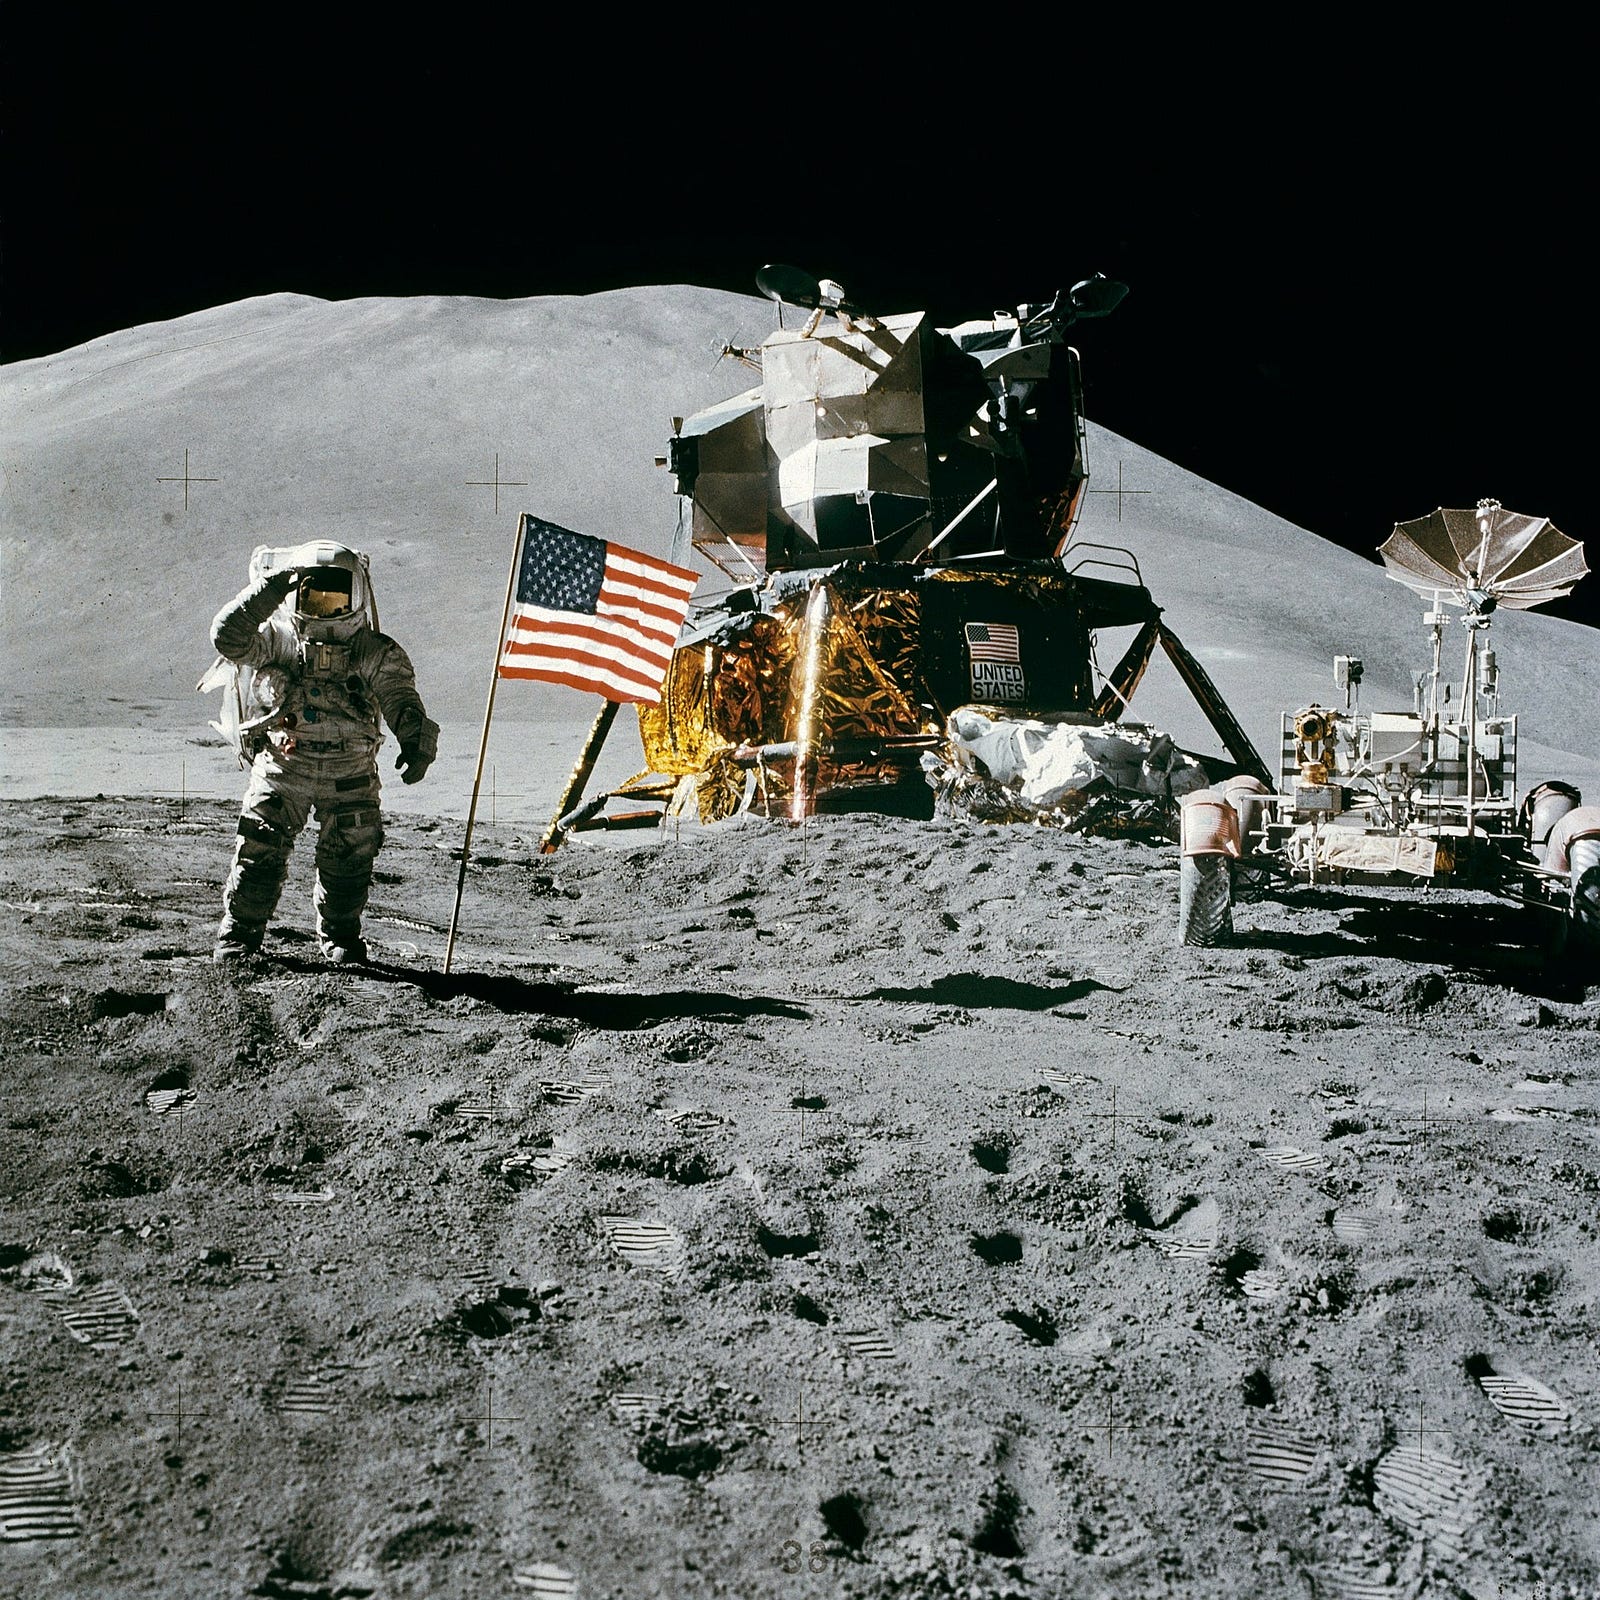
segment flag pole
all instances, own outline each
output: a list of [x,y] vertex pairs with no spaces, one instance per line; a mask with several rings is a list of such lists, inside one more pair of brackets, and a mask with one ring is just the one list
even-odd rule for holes
[[618,710],[618,702],[605,699],[592,725],[584,745],[540,844],[540,854],[552,854],[566,836],[560,822],[568,813],[574,798],[579,795],[591,776],[602,746]]
[[467,820],[456,889],[443,966],[444,974],[450,972],[474,825],[476,806],[478,801],[507,626],[518,574],[521,553],[526,534],[527,517],[525,513],[519,520],[489,689]]

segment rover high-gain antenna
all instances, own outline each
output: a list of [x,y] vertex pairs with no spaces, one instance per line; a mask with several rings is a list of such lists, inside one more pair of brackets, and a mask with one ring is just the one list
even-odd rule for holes
[[1390,576],[1415,591],[1431,595],[1433,607],[1425,620],[1434,629],[1434,692],[1429,702],[1436,707],[1439,650],[1444,623],[1443,602],[1461,607],[1468,636],[1460,705],[1468,729],[1466,825],[1472,827],[1480,666],[1492,669],[1492,652],[1478,642],[1496,608],[1529,609],[1566,595],[1588,571],[1581,542],[1562,534],[1548,519],[1510,512],[1494,499],[1483,499],[1472,510],[1439,508],[1427,516],[1398,524],[1379,550]]

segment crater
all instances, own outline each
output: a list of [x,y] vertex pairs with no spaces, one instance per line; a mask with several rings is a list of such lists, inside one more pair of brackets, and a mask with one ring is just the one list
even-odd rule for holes
[[1004,1142],[979,1140],[974,1142],[970,1150],[971,1157],[985,1170],[997,1174],[1006,1174],[1009,1170],[1010,1148]]
[[772,1259],[801,1257],[814,1253],[819,1247],[819,1238],[812,1232],[790,1235],[776,1232],[758,1224],[757,1233],[758,1240],[765,1254]]
[[1123,1217],[1140,1229],[1151,1229],[1156,1227],[1156,1223],[1139,1191],[1125,1175],[1121,1182],[1120,1210]]
[[1057,1341],[1059,1329],[1055,1321],[1041,1308],[1036,1306],[1032,1315],[1013,1308],[1003,1310],[1000,1314],[1001,1319],[1020,1329],[1031,1341],[1049,1347]]
[[[388,1538],[379,1551],[379,1563],[387,1567],[417,1561],[429,1554],[445,1549],[454,1549],[476,1532],[473,1524],[440,1517],[433,1517],[407,1526]],[[342,1582],[336,1590],[330,1586],[327,1592],[337,1600],[353,1591]],[[300,1588],[290,1588],[283,1592],[298,1596],[308,1592]]]
[[1246,1274],[1254,1271],[1261,1266],[1262,1258],[1258,1253],[1245,1247],[1239,1247],[1222,1261],[1221,1270],[1224,1280],[1231,1289],[1238,1291]]
[[1481,1225],[1486,1236],[1498,1242],[1509,1242],[1523,1236],[1526,1230],[1523,1220],[1517,1212],[1509,1210],[1503,1210],[1491,1213],[1483,1217]]
[[1355,1118],[1341,1118],[1333,1119],[1324,1137],[1325,1142],[1331,1140],[1351,1135],[1364,1133],[1369,1130],[1369,1126],[1365,1121]]
[[493,1302],[481,1302],[461,1309],[456,1319],[461,1328],[475,1337],[483,1339],[489,1339],[502,1337],[514,1331],[518,1320],[507,1310]]
[[539,1319],[540,1306],[530,1290],[519,1285],[501,1285],[488,1297],[465,1305],[445,1320],[445,1327],[453,1331],[458,1330],[479,1339],[495,1339],[507,1336],[527,1323]]
[[971,1240],[972,1249],[987,1265],[994,1266],[1019,1263],[1022,1259],[1022,1242],[1019,1235],[1003,1231],[990,1235],[974,1235]]
[[1246,1375],[1242,1386],[1244,1403],[1248,1406],[1256,1408],[1267,1408],[1276,1404],[1275,1390],[1265,1369],[1257,1368]]
[[828,1313],[813,1299],[804,1293],[796,1293],[791,1308],[795,1316],[819,1326],[826,1326],[829,1321]]
[[635,1456],[647,1470],[657,1474],[678,1476],[693,1481],[714,1471],[720,1465],[722,1454],[720,1447],[708,1438],[673,1438],[654,1433],[641,1441]]
[[701,1152],[676,1149],[666,1151],[659,1160],[646,1169],[652,1175],[669,1182],[690,1186],[711,1182],[725,1175],[726,1169],[715,1167]]
[[665,1059],[679,1065],[693,1064],[705,1060],[716,1051],[718,1044],[717,1036],[705,1029],[689,1029],[663,1047],[662,1053]]
[[115,1019],[130,1016],[145,1016],[162,1014],[168,1007],[168,995],[160,992],[128,992],[108,989],[96,996],[92,1006],[93,1016],[103,1019]]
[[160,1192],[164,1182],[156,1175],[137,1170],[121,1161],[100,1159],[97,1153],[92,1155],[77,1183],[79,1197],[88,1200],[118,1199]]
[[1519,1301],[1526,1307],[1536,1307],[1553,1298],[1562,1287],[1565,1280],[1565,1270],[1561,1265],[1553,1263],[1530,1270],[1517,1276],[1509,1284],[1513,1299]]
[[1025,1553],[1016,1531],[1021,1512],[1021,1505],[1015,1492],[1008,1483],[1000,1482],[985,1497],[980,1524],[971,1541],[972,1547],[979,1552],[1003,1559],[1020,1559]]
[[864,1543],[867,1533],[863,1504],[857,1496],[848,1492],[828,1498],[819,1505],[819,1513],[830,1535],[840,1544],[852,1552],[858,1552]]
[[633,1149],[599,1149],[590,1154],[589,1163],[597,1171],[623,1171],[638,1172],[655,1179],[687,1186],[699,1185],[725,1177],[728,1168],[716,1166],[700,1151],[674,1145],[658,1152],[644,1152]]

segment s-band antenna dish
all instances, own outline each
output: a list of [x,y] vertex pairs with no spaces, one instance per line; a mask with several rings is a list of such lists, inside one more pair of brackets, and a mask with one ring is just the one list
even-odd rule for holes
[[1548,519],[1510,512],[1493,500],[1483,500],[1473,510],[1439,508],[1427,516],[1398,524],[1379,552],[1391,577],[1421,593],[1434,594],[1481,616],[1500,606],[1527,610],[1566,595],[1588,571],[1581,542],[1562,534]]

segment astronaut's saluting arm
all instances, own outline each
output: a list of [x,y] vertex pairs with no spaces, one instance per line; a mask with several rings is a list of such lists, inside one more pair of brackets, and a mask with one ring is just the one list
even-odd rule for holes
[[274,658],[271,637],[261,629],[284,600],[297,586],[300,573],[292,569],[272,573],[243,589],[213,620],[211,631],[212,642],[218,653],[230,661],[251,666],[267,666]]

